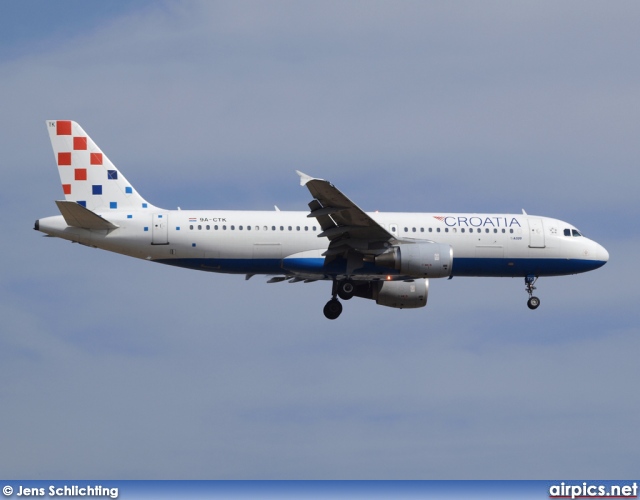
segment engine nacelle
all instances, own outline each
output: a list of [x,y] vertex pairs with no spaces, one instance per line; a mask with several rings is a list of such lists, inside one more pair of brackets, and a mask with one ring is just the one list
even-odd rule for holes
[[384,253],[375,257],[375,263],[380,266],[393,268],[397,270],[402,274],[408,276],[424,278],[436,278],[449,277],[452,271],[453,257],[453,251],[451,245],[431,242],[425,242],[423,243],[407,243],[396,246]]
[[417,279],[411,282],[397,281],[381,281],[377,282],[377,289],[374,285],[373,292],[373,297],[378,305],[380,305],[397,308],[414,308],[425,307],[427,302],[429,284],[427,279]]

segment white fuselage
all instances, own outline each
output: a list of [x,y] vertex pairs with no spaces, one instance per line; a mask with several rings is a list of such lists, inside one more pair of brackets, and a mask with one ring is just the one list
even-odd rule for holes
[[[325,267],[323,253],[328,247],[329,239],[317,236],[322,232],[316,219],[307,217],[308,212],[206,210],[185,210],[167,211],[155,209],[98,213],[119,227],[113,230],[91,230],[68,226],[61,215],[40,219],[36,224],[36,229],[53,236],[143,259],[194,269],[225,273],[298,275],[318,279],[328,279],[342,271]],[[379,213],[367,214],[400,241],[432,241],[451,245],[453,252],[452,276],[548,276],[580,273],[600,267],[608,261],[608,253],[601,245],[581,235],[572,225],[556,219],[520,214],[477,214]],[[394,270],[371,266],[352,271],[354,276],[371,277],[386,274],[400,278]]]

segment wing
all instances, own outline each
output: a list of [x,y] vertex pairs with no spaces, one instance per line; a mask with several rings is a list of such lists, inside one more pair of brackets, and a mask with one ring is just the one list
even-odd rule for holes
[[307,187],[314,199],[308,204],[312,212],[307,216],[316,218],[323,231],[317,237],[327,237],[330,241],[329,248],[323,254],[327,264],[333,260],[343,258],[347,260],[347,274],[361,267],[369,258],[384,252],[396,238],[375,221],[333,185],[325,180],[313,178],[297,170],[301,185]]

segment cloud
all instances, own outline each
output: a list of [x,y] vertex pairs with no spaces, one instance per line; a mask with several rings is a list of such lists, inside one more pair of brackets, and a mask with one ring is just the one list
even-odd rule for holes
[[[630,382],[637,379],[638,318],[631,269],[638,241],[632,229],[637,213],[637,67],[636,4],[484,4],[236,2],[168,2],[127,8],[86,29],[45,33],[2,61],[3,163],[0,204],[5,213],[0,289],[0,374],[7,383],[0,394],[4,409],[2,469],[7,477],[183,478],[479,478],[630,476],[638,453]],[[612,261],[596,273],[539,280],[540,310],[528,311],[522,280],[496,279],[433,280],[426,310],[396,311],[357,299],[348,302],[339,321],[327,322],[320,311],[330,294],[329,284],[266,284],[264,279],[191,272],[148,263],[43,237],[32,230],[34,219],[57,213],[53,201],[62,195],[43,120],[59,118],[77,119],[144,196],[161,207],[305,210],[310,195],[298,185],[295,168],[330,180],[367,210],[529,212],[570,220],[609,249]]]

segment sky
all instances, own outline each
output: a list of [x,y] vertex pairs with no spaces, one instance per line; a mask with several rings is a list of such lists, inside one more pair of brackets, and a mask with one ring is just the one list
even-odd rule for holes
[[[0,8],[1,208],[5,214],[0,269],[0,472],[6,479],[470,479],[629,478],[636,475],[640,455],[638,382],[640,341],[637,276],[640,138],[640,5],[636,2],[461,2],[115,1],[98,4],[65,0],[57,2],[3,2]],[[310,193],[300,186],[295,169],[329,180],[366,211],[529,213],[568,221],[609,250],[610,262],[592,273],[538,280],[539,310],[529,311],[522,279],[432,279],[427,308],[395,311],[358,298],[349,301],[338,321],[326,321],[321,309],[330,296],[329,283],[267,284],[265,278],[200,273],[141,261],[42,236],[32,228],[36,219],[56,214],[61,185],[44,123],[49,119],[77,120],[147,201],[167,209],[191,209],[306,210]]]

